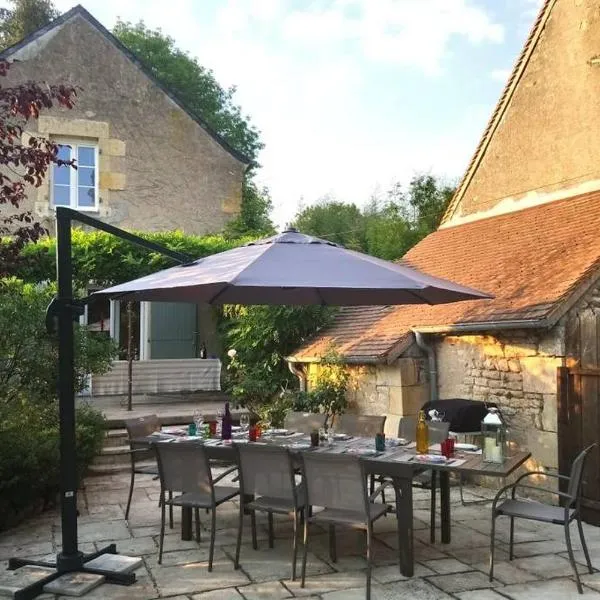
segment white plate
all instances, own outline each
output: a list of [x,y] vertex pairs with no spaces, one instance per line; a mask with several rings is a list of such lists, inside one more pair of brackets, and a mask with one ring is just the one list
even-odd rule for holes
[[464,443],[455,443],[454,447],[456,451],[457,450],[473,451],[477,451],[479,448],[478,446],[474,444]]

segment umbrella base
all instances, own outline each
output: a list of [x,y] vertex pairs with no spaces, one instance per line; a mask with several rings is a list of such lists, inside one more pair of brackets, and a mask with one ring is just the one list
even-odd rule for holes
[[116,544],[111,544],[96,552],[85,555],[79,552],[71,556],[57,555],[57,564],[50,561],[31,560],[24,558],[9,558],[8,570],[14,570],[26,566],[36,566],[56,569],[53,573],[15,592],[13,596],[15,600],[30,600],[43,593],[44,586],[65,573],[74,572],[81,572],[99,575],[104,575],[106,583],[110,583],[122,585],[130,585],[136,582],[136,574],[85,567],[86,563],[104,554],[117,554]]

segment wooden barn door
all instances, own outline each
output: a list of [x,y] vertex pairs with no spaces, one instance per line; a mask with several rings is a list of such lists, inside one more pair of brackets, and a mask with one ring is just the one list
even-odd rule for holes
[[[561,474],[568,474],[573,460],[582,449],[595,442],[600,441],[600,410],[599,403],[600,381],[600,368],[578,368],[558,367],[558,441],[559,469]],[[600,452],[597,448],[588,458],[583,483],[583,517],[585,521],[600,526]],[[566,491],[566,482],[561,482],[561,490]]]

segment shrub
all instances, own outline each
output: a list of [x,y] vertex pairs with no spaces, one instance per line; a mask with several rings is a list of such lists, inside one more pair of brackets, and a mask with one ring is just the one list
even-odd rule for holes
[[[12,278],[0,280],[0,402],[9,402],[14,398],[42,399],[47,400],[56,398],[57,358],[57,349],[54,336],[47,333],[45,325],[45,311],[55,292],[54,286],[46,284],[33,285]],[[74,384],[76,393],[84,389],[87,374],[107,372],[116,353],[116,346],[112,339],[89,332],[83,327],[75,324],[75,379]]]
[[[22,397],[10,403],[0,403],[0,530],[13,526],[28,516],[54,504],[59,490],[59,419],[57,402],[32,402]],[[76,412],[76,452],[78,477],[82,479],[89,464],[100,450],[104,436],[104,418],[99,412],[88,406],[80,406]]]

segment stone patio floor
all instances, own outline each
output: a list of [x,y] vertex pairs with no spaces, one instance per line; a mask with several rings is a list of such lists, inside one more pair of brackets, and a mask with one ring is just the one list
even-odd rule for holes
[[[302,597],[308,600],[362,600],[365,596],[365,562],[362,533],[338,531],[338,561],[334,563],[329,560],[327,536],[323,530],[311,529],[306,588],[291,580],[291,522],[276,518],[275,549],[269,549],[266,539],[266,517],[258,516],[259,548],[256,552],[251,547],[249,525],[244,532],[240,570],[233,569],[238,509],[236,501],[218,508],[214,572],[207,571],[209,519],[204,519],[202,543],[181,541],[179,514],[175,515],[175,528],[166,532],[163,565],[157,565],[157,555],[160,514],[157,504],[159,493],[158,483],[147,476],[138,476],[129,522],[123,518],[130,476],[125,474],[88,478],[80,495],[79,541],[83,552],[92,551],[115,541],[120,553],[143,557],[144,565],[136,571],[138,581],[134,586],[126,587],[104,584],[88,594],[85,598],[113,600],[150,600],[160,598],[175,600],[252,600]],[[508,519],[499,519],[496,572],[497,577],[491,584],[486,575],[489,547],[490,503],[461,506],[457,488],[452,489],[452,540],[450,544],[429,544],[429,491],[415,488],[415,577],[408,579],[402,576],[397,565],[395,521],[391,515],[376,522],[372,600],[392,600],[398,598],[425,600],[459,599],[464,600],[524,600],[541,598],[545,600],[600,599],[600,573],[587,574],[575,526],[573,538],[585,590],[582,597],[577,592],[568,560],[562,527],[518,521],[515,528],[515,561],[507,561]],[[55,510],[30,520],[17,528],[0,534],[0,568],[4,571],[10,556],[38,558],[58,551],[60,543],[60,520]],[[585,532],[594,566],[600,567],[600,528],[585,525]],[[470,486],[464,494],[468,500],[489,496],[492,491]],[[39,598],[66,598],[45,594]]]

